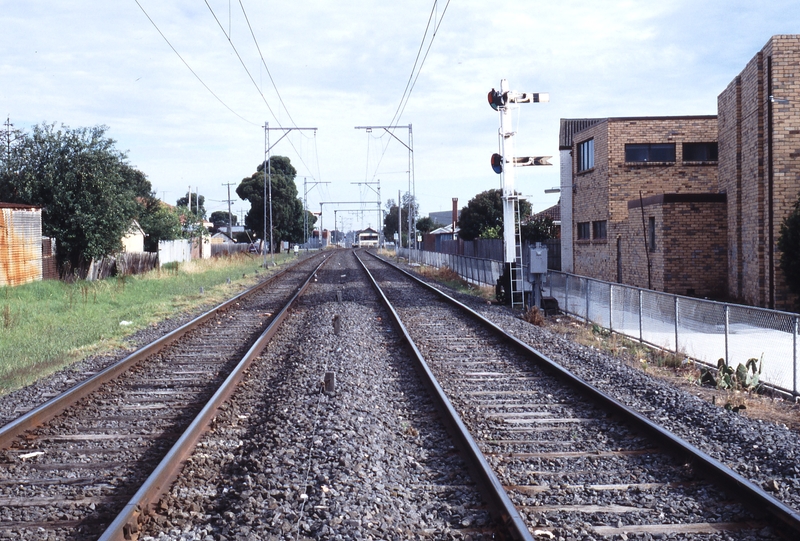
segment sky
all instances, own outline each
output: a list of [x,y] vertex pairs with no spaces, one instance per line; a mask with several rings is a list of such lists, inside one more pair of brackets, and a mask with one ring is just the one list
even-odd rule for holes
[[[430,0],[380,1],[376,0],[275,2],[248,0],[72,0],[68,2],[0,0],[0,115],[22,131],[44,122],[75,127],[103,125],[132,165],[146,173],[157,196],[172,205],[191,188],[205,197],[207,213],[227,209],[229,183],[233,210],[240,218],[250,205],[236,196],[235,187],[264,161],[268,135],[271,155],[288,156],[297,170],[298,194],[307,199],[309,211],[321,212],[324,229],[354,230],[377,225],[377,207],[411,189],[423,214],[451,209],[455,197],[461,209],[481,191],[501,187],[501,178],[491,170],[490,155],[498,150],[499,114],[490,108],[486,94],[506,79],[513,91],[550,93],[550,103],[523,104],[513,113],[517,156],[552,156],[552,166],[518,168],[514,184],[538,212],[557,203],[558,195],[543,192],[559,185],[558,135],[560,118],[690,115],[715,115],[717,97],[773,35],[800,33],[800,4],[795,0],[750,1],[730,0],[524,1]],[[355,128],[393,125],[395,130]]]

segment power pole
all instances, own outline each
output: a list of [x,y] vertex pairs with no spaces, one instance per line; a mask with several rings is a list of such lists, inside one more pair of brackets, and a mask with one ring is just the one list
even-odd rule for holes
[[[271,159],[270,152],[273,147],[284,138],[293,130],[301,131],[308,130],[313,130],[316,134],[317,128],[303,128],[295,127],[285,128],[281,127],[275,128],[270,128],[267,121],[264,126],[265,134],[265,150],[264,173],[265,178],[264,195],[265,206],[264,211],[264,241],[266,241],[267,233],[267,207],[266,202],[269,201],[269,231],[270,253],[271,261],[274,267],[273,228],[272,198],[271,183]],[[279,130],[284,132],[282,136],[271,146],[269,144],[269,131]],[[264,252],[263,268],[267,268],[266,256],[266,252]]]
[[[413,152],[413,140],[412,123],[407,126],[356,126],[355,129],[363,129],[369,132],[374,129],[382,129],[401,144],[408,149],[408,192],[412,199],[410,206],[408,220],[409,244],[410,249],[412,240],[416,244],[416,236],[414,233],[414,212],[413,203],[416,202],[415,193],[414,163]],[[394,135],[393,130],[399,128],[408,128],[408,145]],[[398,206],[402,204],[398,199]]]
[[223,186],[227,186],[227,190],[228,194],[227,198],[228,210],[228,237],[232,239],[232,216],[231,209],[230,186],[235,185],[235,183],[224,183]]
[[308,216],[307,195],[313,188],[319,184],[330,184],[330,182],[324,182],[318,181],[312,182],[310,188],[307,187],[307,181],[305,176],[304,178],[304,197],[303,201],[304,213],[304,244],[307,244],[308,240]]

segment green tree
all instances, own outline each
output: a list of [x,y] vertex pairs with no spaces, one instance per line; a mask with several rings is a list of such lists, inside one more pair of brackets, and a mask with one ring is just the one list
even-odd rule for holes
[[[214,228],[218,230],[226,229],[228,225],[229,215],[227,211],[215,211],[211,213],[210,220],[214,225]],[[236,227],[238,218],[233,212],[230,216],[231,220],[231,225]]]
[[543,242],[550,239],[556,238],[557,234],[557,227],[552,219],[548,216],[532,219],[525,221],[521,225],[521,237],[523,241],[534,242]]
[[[394,199],[390,199],[385,203],[386,212],[384,213],[383,228],[383,234],[386,239],[393,239],[398,230],[398,205]],[[408,232],[408,218],[410,210],[414,209],[414,216],[418,215],[418,205],[413,197],[407,193],[402,195],[402,230],[405,240]]]
[[789,289],[795,294],[800,295],[800,198],[799,198],[790,214],[782,222],[778,239],[778,250],[781,251],[779,265],[784,275]]
[[[176,205],[179,207],[185,207],[200,220],[204,219],[206,216],[206,210],[204,207],[204,196],[194,192],[191,193],[187,192],[187,194],[177,200]],[[191,196],[191,206],[189,206],[190,198]]]
[[106,137],[107,126],[72,129],[63,125],[58,129],[53,123],[33,126],[31,133],[23,136],[5,157],[0,184],[0,200],[42,206],[43,234],[57,239],[59,265],[63,268],[80,269],[93,259],[107,255],[121,248],[121,240],[139,209],[136,199],[142,187],[136,183],[142,179],[126,162],[127,156],[115,148],[115,140]]
[[416,223],[416,228],[419,232],[424,233],[428,233],[438,228],[443,227],[443,225],[436,222],[428,216],[419,219]]
[[182,237],[183,233],[180,214],[177,209],[166,204],[152,196],[145,198],[140,198],[140,211],[138,219],[140,225],[146,234],[145,241],[145,251],[158,252],[158,243],[161,241],[174,240]]
[[[458,224],[460,229],[459,237],[465,240],[473,240],[477,238],[502,238],[503,218],[502,189],[493,189],[479,193],[462,209]],[[530,203],[523,199],[519,199],[520,216],[530,216],[531,208]]]
[[[271,177],[273,240],[278,247],[281,241],[302,242],[303,238],[303,207],[295,184],[296,170],[291,164],[289,158],[281,156],[272,156],[270,160]],[[264,191],[265,181],[264,164],[260,162],[255,173],[249,177],[243,179],[236,190],[237,195],[242,199],[250,202],[251,207],[245,218],[245,226],[255,232],[256,238],[264,237],[264,223],[265,216]],[[268,207],[266,221],[269,221]],[[269,241],[269,230],[266,235]]]

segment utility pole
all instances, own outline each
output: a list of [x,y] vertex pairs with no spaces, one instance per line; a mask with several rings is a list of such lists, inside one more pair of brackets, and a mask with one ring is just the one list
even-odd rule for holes
[[320,184],[330,184],[330,182],[324,182],[318,181],[312,182],[310,188],[307,187],[306,177],[304,177],[304,197],[303,201],[304,211],[304,244],[308,243],[308,213],[307,196],[310,190],[311,190],[316,186]]
[[[282,127],[274,128],[270,128],[267,121],[264,126],[265,134],[265,150],[264,173],[265,178],[264,195],[265,206],[264,211],[264,241],[266,241],[267,233],[267,206],[266,202],[269,201],[269,232],[270,254],[272,264],[274,267],[273,228],[272,198],[271,181],[271,160],[270,152],[272,148],[292,131],[296,130],[298,131],[313,130],[316,134],[317,128],[304,128],[294,127],[286,128]],[[271,146],[269,144],[269,130],[279,130],[284,132],[278,140]],[[264,252],[263,267],[267,268],[266,256],[266,252]]]
[[222,186],[227,186],[228,196],[227,195],[228,213],[228,227],[227,229],[228,233],[228,237],[232,239],[232,216],[231,209],[230,186],[235,185],[235,183],[226,183]]
[[[413,138],[412,123],[407,126],[356,126],[355,129],[363,129],[369,132],[374,129],[382,129],[401,144],[408,149],[408,192],[412,199],[408,218],[409,244],[410,249],[412,240],[416,244],[416,237],[413,226],[415,218],[413,204],[416,200],[415,195],[414,161],[413,154]],[[393,130],[399,128],[408,128],[408,145],[394,135]],[[402,204],[398,199],[398,207]]]
[[[377,220],[376,230],[378,231],[379,239],[379,246],[381,246],[380,238],[382,234],[382,229],[380,225],[382,221],[381,218],[381,208],[380,185],[380,178],[375,182],[352,182],[351,184],[361,185],[365,185],[377,194]],[[370,186],[376,184],[377,184],[377,190]]]

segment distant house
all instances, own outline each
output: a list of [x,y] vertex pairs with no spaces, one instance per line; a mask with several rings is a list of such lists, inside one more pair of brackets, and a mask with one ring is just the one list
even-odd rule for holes
[[225,232],[219,231],[211,236],[211,244],[232,244],[236,242],[236,241],[230,238]]
[[121,239],[123,247],[121,252],[130,253],[137,253],[144,252],[144,240],[147,235],[136,220],[133,220],[125,236]]
[[556,229],[556,238],[560,238],[561,226],[561,200],[557,204],[537,213],[535,213],[530,217],[534,220],[538,220],[544,218],[550,218],[552,221]]

